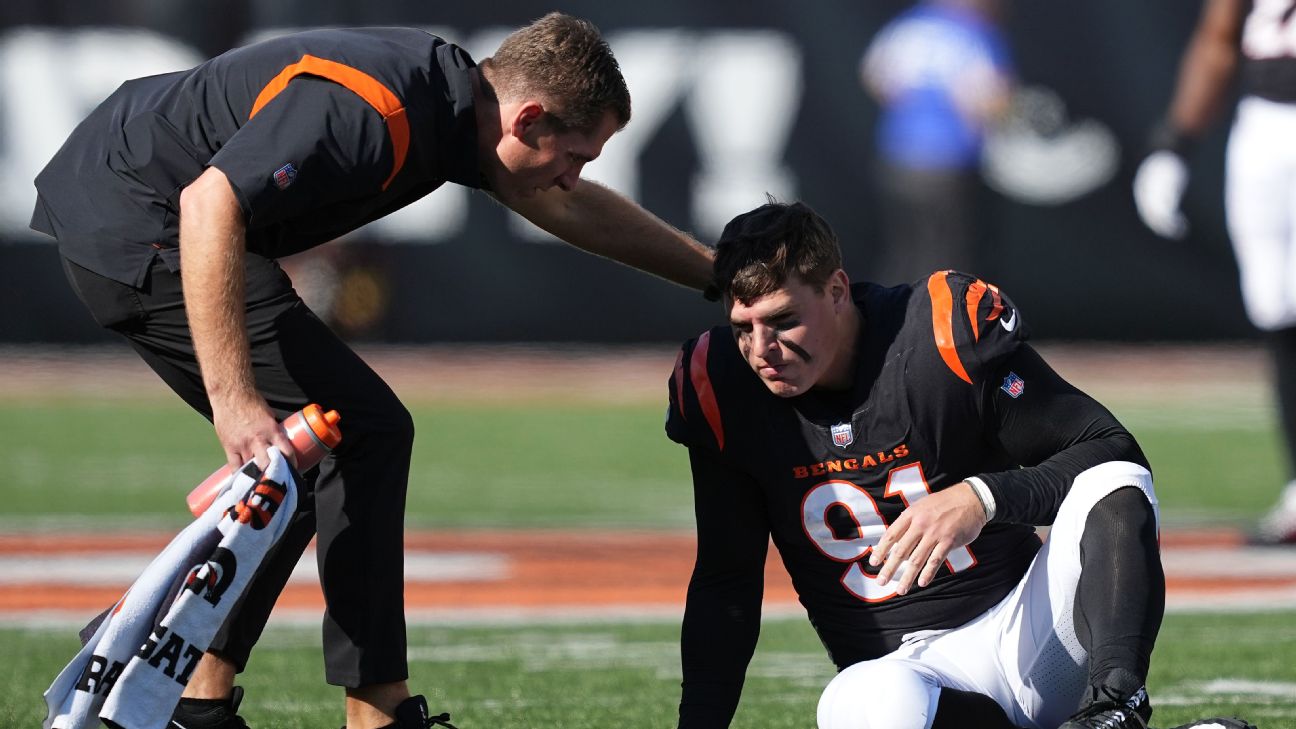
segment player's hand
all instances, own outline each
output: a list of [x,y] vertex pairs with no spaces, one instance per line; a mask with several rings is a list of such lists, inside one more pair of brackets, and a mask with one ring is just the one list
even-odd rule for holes
[[1180,239],[1187,233],[1188,224],[1180,209],[1181,198],[1188,181],[1188,170],[1185,161],[1176,153],[1166,150],[1151,153],[1140,165],[1133,180],[1133,192],[1137,210],[1144,223],[1157,234],[1167,238]]
[[870,564],[875,567],[881,565],[878,584],[885,585],[899,571],[897,592],[904,596],[915,583],[923,588],[931,583],[949,553],[970,543],[978,536],[986,521],[984,508],[969,484],[963,482],[936,492],[909,505],[887,529],[871,553]]
[[263,399],[254,397],[218,405],[213,402],[213,421],[218,438],[226,454],[231,469],[238,471],[248,460],[254,460],[259,468],[264,469],[269,465],[268,447],[274,446],[295,465],[295,452],[282,426]]

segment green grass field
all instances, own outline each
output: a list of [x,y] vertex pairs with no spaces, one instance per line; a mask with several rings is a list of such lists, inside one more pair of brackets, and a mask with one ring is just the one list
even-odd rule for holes
[[[680,678],[677,624],[664,622],[588,624],[412,627],[410,637],[411,685],[427,695],[434,711],[449,711],[460,729],[647,729],[673,726]],[[1226,630],[1215,615],[1170,615],[1165,622],[1149,685],[1155,705],[1155,726],[1172,726],[1209,715],[1242,714],[1265,729],[1296,726],[1296,666],[1289,658],[1296,653],[1296,625],[1290,613],[1230,615]],[[317,631],[282,627],[269,630],[241,683],[250,688],[242,713],[252,726],[297,729],[341,726],[341,691],[324,686]],[[833,670],[805,620],[767,619],[735,722],[734,729],[802,729],[813,726],[816,701]],[[0,727],[36,727],[45,712],[38,696],[79,646],[68,632],[0,630],[0,648],[7,657],[0,665],[5,697],[0,703]]]
[[[685,452],[663,438],[661,405],[417,403],[413,405],[418,432],[407,520],[413,526],[605,528],[619,526],[682,528],[692,524]],[[411,633],[412,687],[428,694],[435,710],[450,710],[461,729],[672,727],[678,698],[678,625],[671,620],[580,625],[569,623],[413,627]],[[50,528],[127,529],[144,525],[178,527],[185,522],[183,494],[222,461],[208,424],[175,401],[161,399],[80,403],[19,396],[0,404],[0,460],[7,476],[0,484],[0,532]],[[1273,499],[1281,470],[1271,413],[1228,409],[1227,403],[1108,403],[1135,432],[1153,462],[1166,525],[1242,526],[1256,517]],[[1296,612],[1167,616],[1149,684],[1162,728],[1213,713],[1242,713],[1265,728],[1296,727]],[[272,625],[242,683],[271,688],[251,691],[243,712],[254,727],[330,727],[342,724],[339,691],[324,686],[317,630]],[[770,729],[812,726],[815,702],[832,669],[804,619],[768,619],[735,727]],[[72,630],[0,628],[0,727],[36,727],[45,713],[38,696],[78,647]]]
[[[417,432],[409,495],[409,523],[414,526],[455,526],[690,527],[691,499],[685,451],[663,436],[662,405],[534,404],[413,404]],[[169,401],[79,403],[21,400],[0,404],[0,463],[6,464],[6,480],[0,487],[5,506],[0,529],[33,527],[91,516],[100,529],[146,521],[174,526],[185,523],[184,494],[224,461],[207,422],[183,406]],[[1164,404],[1112,407],[1138,438],[1152,463],[1165,521],[1241,525],[1270,506],[1280,482],[1280,457],[1271,413],[1222,413],[1217,405]]]

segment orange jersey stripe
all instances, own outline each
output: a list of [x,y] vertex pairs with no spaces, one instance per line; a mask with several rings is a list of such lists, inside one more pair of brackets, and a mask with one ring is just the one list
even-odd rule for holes
[[710,331],[700,336],[693,351],[690,362],[690,372],[691,380],[703,413],[716,438],[718,448],[723,452],[724,444],[724,435],[719,406],[707,370],[707,358],[709,347]]
[[339,84],[356,94],[378,112],[384,119],[392,145],[393,153],[393,164],[391,172],[382,186],[383,191],[387,188],[403,166],[407,155],[410,139],[410,131],[405,109],[399,98],[384,85],[364,72],[341,63],[305,54],[297,63],[287,66],[265,86],[257,97],[249,115],[250,121],[261,109],[286,88],[289,82],[299,75],[317,76]]
[[998,287],[992,285],[986,285],[992,295],[993,307],[990,313],[987,317],[987,321],[992,321],[998,318],[1002,312],[1004,308]]
[[928,290],[932,303],[933,331],[938,352],[951,371],[967,383],[972,384],[971,380],[959,358],[956,348],[953,330],[953,296],[948,284],[946,271],[934,273],[928,280]]
[[971,324],[974,340],[979,340],[979,318],[978,311],[980,302],[987,291],[991,294],[993,303],[991,311],[986,317],[987,321],[993,321],[999,317],[1004,309],[1001,296],[997,287],[986,283],[978,279],[969,286],[966,297],[968,317]]
[[971,323],[974,341],[979,341],[979,324],[978,309],[980,302],[987,290],[987,286],[981,281],[977,280],[969,287],[965,297],[967,309],[968,317]]

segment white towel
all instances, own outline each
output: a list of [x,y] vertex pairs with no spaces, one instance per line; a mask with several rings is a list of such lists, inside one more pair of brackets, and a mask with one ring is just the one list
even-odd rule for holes
[[134,583],[74,659],[45,692],[47,712],[44,729],[95,729],[103,718],[127,729],[164,729],[194,668],[269,551],[281,536],[297,504],[297,487],[285,458],[272,447],[267,471],[260,475],[254,465],[232,476],[230,485],[197,520],[180,532]]

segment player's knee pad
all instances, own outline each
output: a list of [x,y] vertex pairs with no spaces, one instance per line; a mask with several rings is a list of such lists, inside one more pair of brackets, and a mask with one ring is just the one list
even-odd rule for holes
[[1086,534],[1095,522],[1101,521],[1120,525],[1134,530],[1151,529],[1155,536],[1156,526],[1156,514],[1145,493],[1136,487],[1121,487],[1099,499],[1090,511],[1087,519]]
[[858,663],[840,672],[823,691],[817,709],[818,729],[928,729],[935,715],[940,688],[912,667],[900,661],[875,660]]

